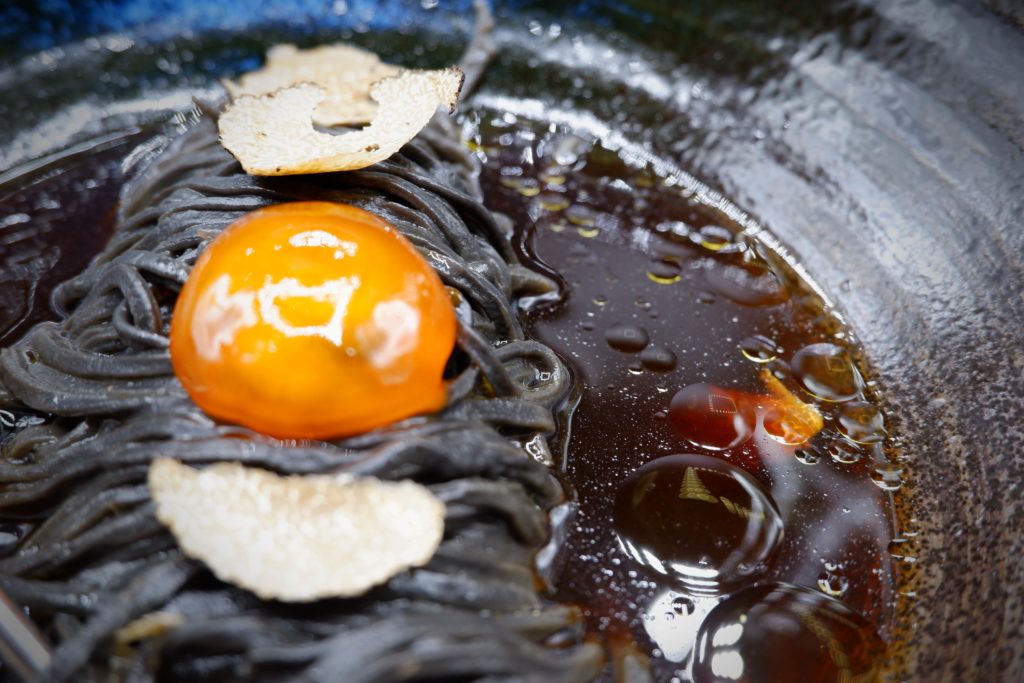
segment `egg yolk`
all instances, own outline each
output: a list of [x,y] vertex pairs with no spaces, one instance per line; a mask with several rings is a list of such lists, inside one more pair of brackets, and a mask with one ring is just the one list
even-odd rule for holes
[[441,375],[455,343],[456,321],[451,299],[436,273],[405,238],[383,219],[355,207],[324,202],[296,202],[257,210],[236,221],[211,243],[197,261],[176,303],[170,331],[170,350],[173,369],[192,399],[208,414],[280,438],[333,438],[361,433],[416,414],[438,410],[446,404],[447,391]]

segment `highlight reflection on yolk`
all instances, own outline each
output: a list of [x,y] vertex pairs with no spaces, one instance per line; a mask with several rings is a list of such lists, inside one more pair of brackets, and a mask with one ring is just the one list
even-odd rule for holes
[[450,298],[437,275],[419,254],[389,223],[359,208],[325,202],[299,202],[258,209],[235,222],[210,244],[197,262],[176,303],[170,334],[171,361],[177,376],[194,401],[209,414],[279,438],[333,438],[359,433],[417,414],[443,408],[448,395],[441,375],[455,343],[456,322]]

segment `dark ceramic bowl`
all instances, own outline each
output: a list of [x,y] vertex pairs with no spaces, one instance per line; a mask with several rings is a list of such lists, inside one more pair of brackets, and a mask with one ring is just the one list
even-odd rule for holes
[[[602,121],[720,191],[786,246],[844,315],[858,336],[901,434],[907,482],[898,496],[909,509],[916,574],[902,599],[907,678],[916,681],[1024,681],[1024,163],[1024,6],[1011,0],[984,5],[938,0],[838,2],[584,1],[578,3],[510,0],[497,3],[501,55],[481,93]],[[0,6],[0,171],[24,173],[26,162],[82,142],[88,150],[115,143],[126,129],[165,118],[219,76],[254,67],[266,45],[285,39],[310,43],[342,37],[369,44],[392,60],[436,66],[454,60],[472,21],[466,1],[300,0],[189,2],[185,0],[42,1]],[[46,267],[73,269],[74,249]]]

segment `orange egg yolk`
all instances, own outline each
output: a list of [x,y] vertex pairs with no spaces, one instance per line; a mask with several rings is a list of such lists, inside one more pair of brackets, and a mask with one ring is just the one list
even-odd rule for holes
[[196,263],[176,303],[170,333],[171,360],[177,376],[195,403],[210,415],[280,438],[332,438],[357,434],[414,415],[443,408],[448,397],[442,374],[455,343],[456,321],[450,297],[435,272],[408,241],[383,219],[352,206],[321,202],[297,202],[260,209],[242,217],[211,242]]

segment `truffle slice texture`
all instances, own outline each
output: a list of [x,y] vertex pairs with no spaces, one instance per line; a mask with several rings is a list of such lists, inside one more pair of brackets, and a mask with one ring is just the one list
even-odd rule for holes
[[237,158],[246,172],[255,175],[283,175],[353,170],[367,167],[391,156],[423,129],[440,107],[454,112],[465,75],[457,66],[439,70],[405,70],[376,82],[370,87],[369,96],[379,107],[366,128],[337,132],[321,131],[314,127],[314,111],[329,95],[320,85],[303,83],[258,96],[242,95],[227,106],[217,122],[223,146]]
[[324,598],[357,596],[407,569],[428,563],[443,538],[445,507],[426,487],[411,481],[392,482],[344,475],[284,476],[234,463],[222,463],[198,470],[164,457],[153,462],[147,477],[159,520],[171,530],[185,554],[203,562],[223,581],[245,588],[262,598],[293,602],[308,602]]
[[282,88],[302,83],[318,85],[326,91],[325,99],[313,111],[313,123],[323,126],[361,124],[369,122],[377,111],[377,105],[370,97],[370,87],[383,78],[396,75],[401,71],[400,67],[382,62],[376,53],[353,46],[341,44],[328,45],[302,50],[293,45],[284,44],[273,47],[268,51],[264,68],[243,75],[237,82],[225,80],[223,84],[233,99],[245,95],[260,96],[274,92]]

